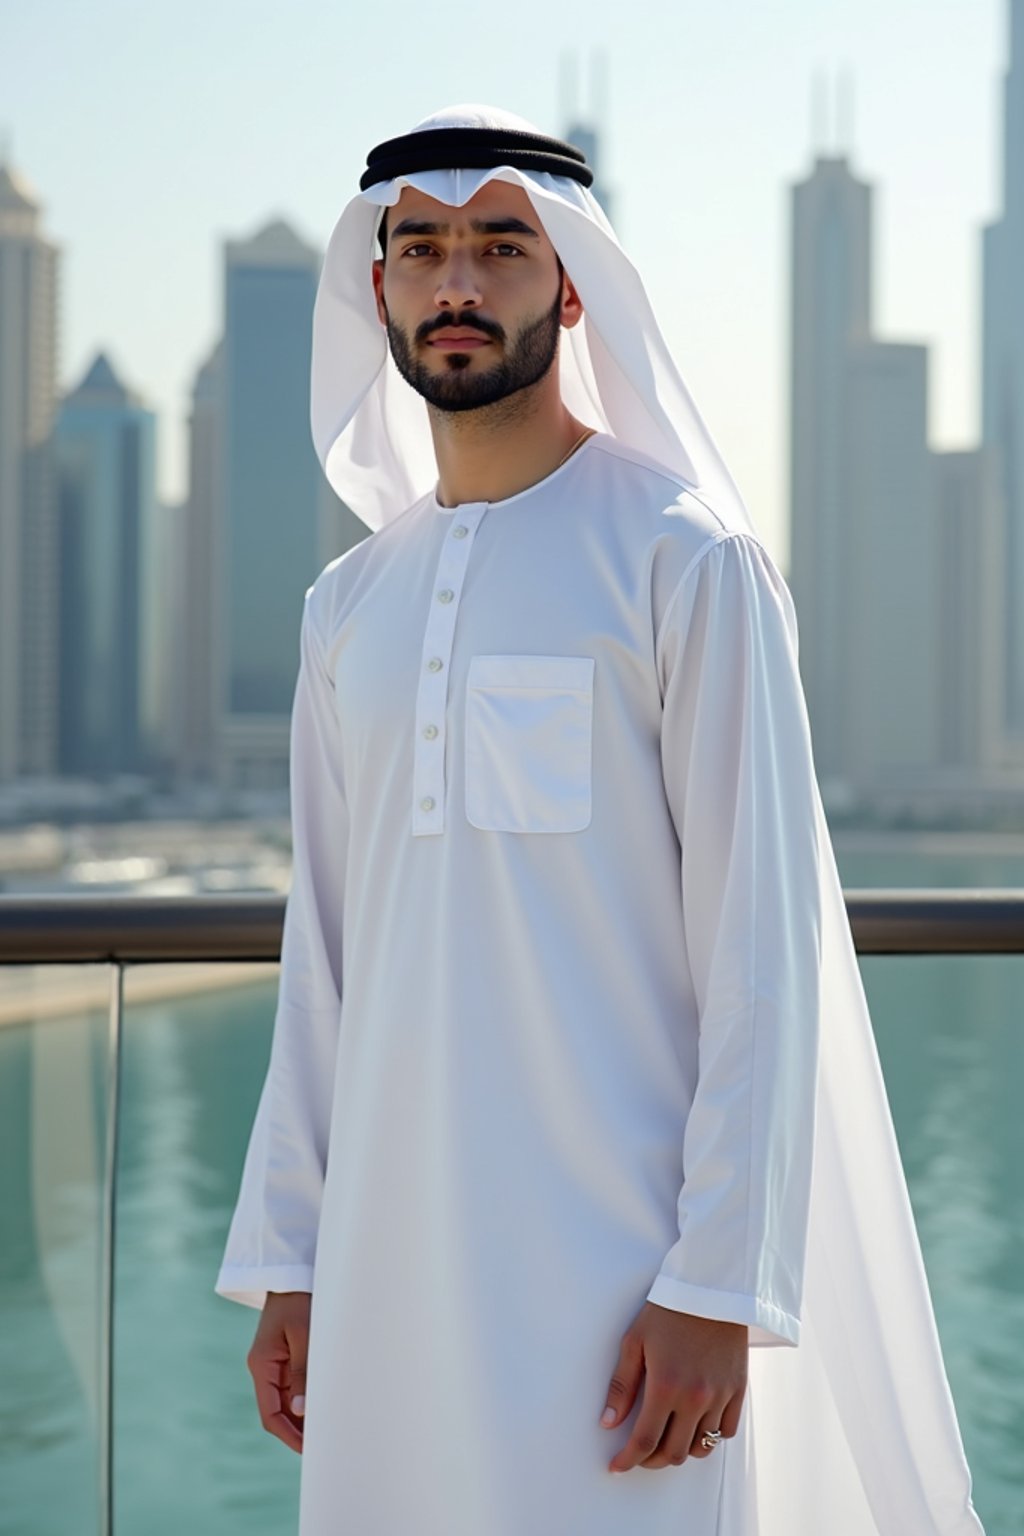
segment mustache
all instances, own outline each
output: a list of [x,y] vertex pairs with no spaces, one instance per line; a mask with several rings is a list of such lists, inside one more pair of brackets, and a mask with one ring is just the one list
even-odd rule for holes
[[445,328],[476,329],[495,340],[504,341],[505,337],[504,329],[496,323],[488,321],[472,312],[468,312],[465,316],[457,317],[448,313],[443,313],[420,325],[416,330],[415,337],[417,342],[423,341],[435,333]]

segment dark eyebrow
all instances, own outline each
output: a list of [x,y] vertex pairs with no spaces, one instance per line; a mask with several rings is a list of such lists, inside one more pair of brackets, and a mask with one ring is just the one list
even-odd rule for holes
[[[471,227],[475,233],[488,235],[517,234],[537,240],[541,239],[538,233],[523,221],[517,218],[512,217],[495,220],[471,220]],[[405,236],[423,236],[446,235],[450,229],[450,224],[412,219],[406,219],[399,222],[390,232],[390,240]]]
[[478,233],[494,235],[501,234],[518,234],[540,240],[538,233],[523,221],[514,217],[489,221],[477,220],[471,220],[471,228]]
[[390,232],[390,239],[393,240],[401,236],[414,235],[434,235],[447,233],[449,228],[447,224],[439,224],[435,222],[407,219],[398,223]]

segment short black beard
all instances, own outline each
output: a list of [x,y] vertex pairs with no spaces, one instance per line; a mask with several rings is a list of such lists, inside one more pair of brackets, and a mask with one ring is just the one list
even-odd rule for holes
[[[561,294],[560,290],[552,307],[540,317],[523,325],[501,363],[477,374],[468,373],[469,353],[447,353],[447,370],[436,374],[415,356],[408,334],[388,317],[386,328],[391,353],[399,373],[430,405],[447,412],[462,412],[490,406],[536,384],[549,372],[557,355],[560,333]],[[416,329],[416,343],[446,328],[475,329],[503,343],[507,334],[496,323],[484,320],[471,311],[461,316],[446,313]]]

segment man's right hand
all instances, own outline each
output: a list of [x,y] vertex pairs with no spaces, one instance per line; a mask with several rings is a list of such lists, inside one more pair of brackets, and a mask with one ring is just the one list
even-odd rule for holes
[[261,1422],[266,1430],[301,1454],[311,1297],[307,1292],[271,1293],[267,1296],[247,1362],[254,1384]]

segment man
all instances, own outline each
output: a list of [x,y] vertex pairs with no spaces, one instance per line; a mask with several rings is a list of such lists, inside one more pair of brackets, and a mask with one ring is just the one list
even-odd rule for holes
[[325,473],[375,534],[326,568],[306,595],[292,735],[293,868],[272,1052],[217,1291],[263,1310],[249,1359],[263,1425],[302,1455],[300,1536],[843,1536],[978,1532],[813,766],[790,597],[663,343],[640,282],[588,190],[590,174],[579,152],[492,108],[456,108],[377,148],[327,250],[314,321],[312,428]]

